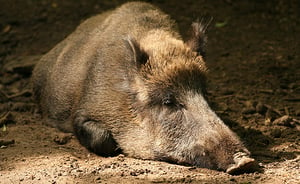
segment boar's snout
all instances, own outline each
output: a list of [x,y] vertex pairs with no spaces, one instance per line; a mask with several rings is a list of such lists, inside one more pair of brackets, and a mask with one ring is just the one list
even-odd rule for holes
[[253,167],[256,163],[254,159],[250,158],[250,152],[247,150],[239,139],[224,123],[210,108],[204,97],[200,94],[187,92],[185,100],[184,107],[181,111],[181,115],[174,116],[169,116],[168,123],[164,122],[161,139],[164,140],[170,140],[163,144],[159,144],[160,149],[158,154],[155,156],[163,160],[174,162],[181,164],[195,165],[195,166],[219,170],[225,171],[230,174],[238,174],[248,172],[252,172]]
[[[184,159],[178,163],[194,165],[200,167],[209,168],[218,170],[225,171],[230,174],[234,175],[253,172],[258,170],[258,164],[254,159],[250,157],[249,150],[245,149],[235,153],[231,152],[231,148],[226,146],[228,145],[220,143],[220,144],[212,148],[205,146],[199,144],[194,146],[190,151],[183,152],[182,156]],[[241,147],[241,145],[236,147]]]
[[236,163],[229,165],[229,166],[226,170],[226,172],[233,175],[252,172],[259,170],[259,166],[257,162],[252,158],[248,157],[245,153],[241,152],[239,152],[234,155],[234,162]]

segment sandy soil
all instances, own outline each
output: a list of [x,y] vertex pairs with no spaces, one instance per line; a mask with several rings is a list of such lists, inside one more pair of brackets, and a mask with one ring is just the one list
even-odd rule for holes
[[184,38],[192,21],[200,17],[215,17],[208,32],[209,39],[207,63],[210,70],[208,92],[213,108],[219,115],[242,139],[262,168],[261,172],[232,176],[225,173],[206,169],[177,165],[161,162],[129,158],[122,155],[109,158],[98,157],[81,146],[73,135],[61,133],[55,129],[44,125],[31,97],[29,81],[33,66],[40,57],[70,33],[83,20],[93,15],[115,7],[125,1],[69,0],[22,0],[0,0],[0,156],[0,183],[146,183],[273,183],[277,184],[290,183],[300,183],[300,70],[300,47],[299,43],[300,21],[300,2],[296,0],[249,1],[228,0],[206,1],[169,1],[155,0],[151,1],[177,20]]

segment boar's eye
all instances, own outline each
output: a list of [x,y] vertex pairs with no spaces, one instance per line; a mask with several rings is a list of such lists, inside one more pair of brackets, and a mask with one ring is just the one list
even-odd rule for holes
[[162,104],[166,106],[176,106],[176,100],[173,94],[171,93],[166,94],[165,96],[162,100]]

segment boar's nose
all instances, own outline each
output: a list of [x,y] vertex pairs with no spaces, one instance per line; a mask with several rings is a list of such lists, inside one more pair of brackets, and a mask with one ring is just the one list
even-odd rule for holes
[[232,175],[236,175],[245,173],[249,173],[254,172],[259,170],[259,166],[257,162],[252,158],[248,157],[248,156],[241,152],[239,152],[234,155],[234,164],[229,165],[229,166],[226,171],[228,173]]

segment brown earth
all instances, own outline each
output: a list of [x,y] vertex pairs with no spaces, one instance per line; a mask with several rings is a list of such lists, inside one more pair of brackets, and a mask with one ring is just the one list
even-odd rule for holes
[[212,106],[224,121],[240,136],[262,168],[261,172],[232,176],[225,173],[206,169],[182,166],[161,162],[127,158],[122,155],[104,159],[89,152],[70,134],[64,134],[43,124],[31,96],[29,80],[33,66],[40,56],[45,53],[70,33],[83,20],[93,15],[115,7],[126,1],[68,0],[0,0],[0,183],[129,183],[278,183],[300,183],[300,92],[300,47],[299,43],[300,21],[300,2],[296,0],[273,0],[267,1],[251,0],[181,1],[175,0],[171,1],[155,0],[151,1],[173,17],[179,24],[184,37],[192,21],[202,17],[214,17],[208,33],[209,39],[207,63],[210,70],[208,91]]

